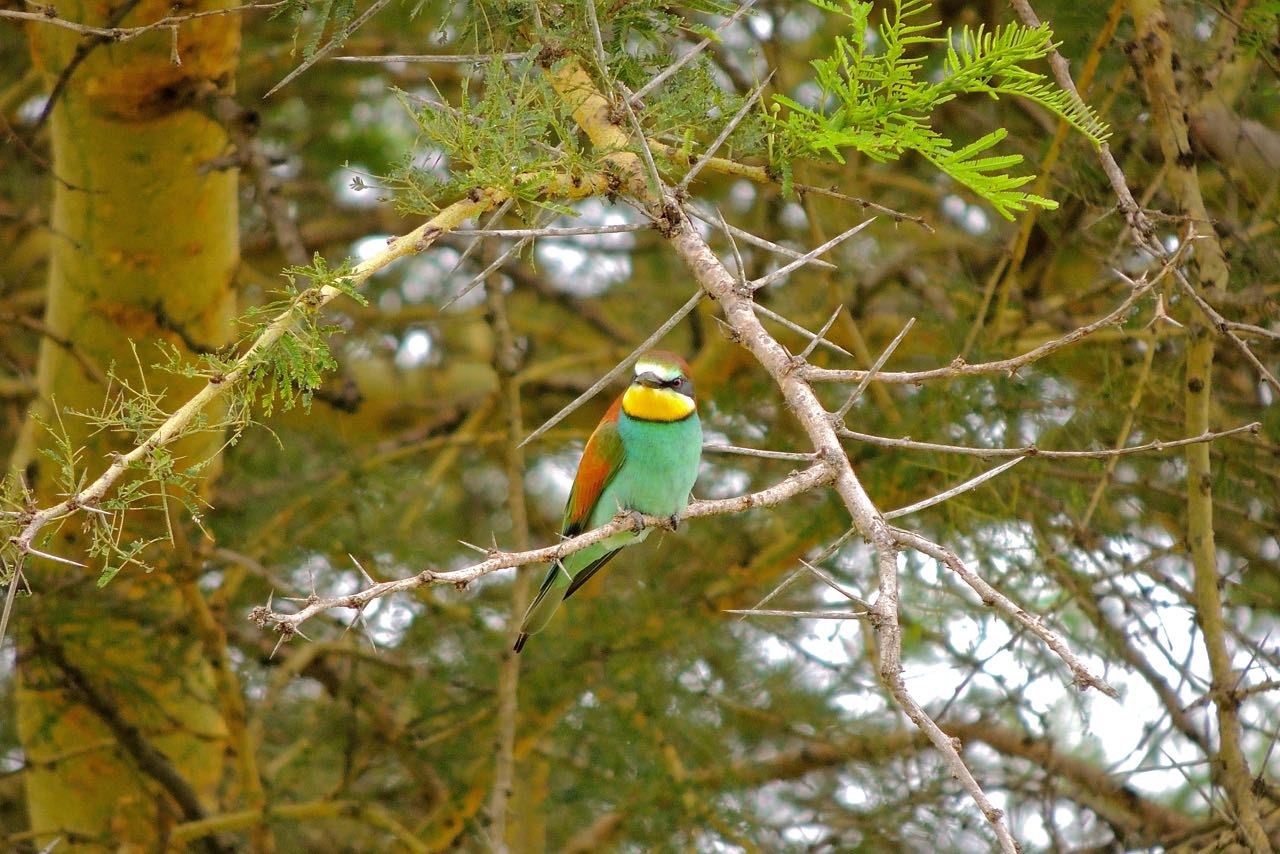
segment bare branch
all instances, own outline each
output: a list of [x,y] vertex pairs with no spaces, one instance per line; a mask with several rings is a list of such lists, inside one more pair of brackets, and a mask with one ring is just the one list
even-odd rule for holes
[[844,307],[842,302],[833,312],[818,332],[810,335],[811,340],[801,352],[797,355],[797,359],[804,361],[820,343],[824,341],[826,335],[839,316]]
[[748,448],[719,444],[706,444],[702,447],[704,452],[718,453],[780,460],[813,462],[817,456],[812,453],[797,453]]
[[851,395],[840,407],[834,415],[837,420],[843,419],[871,381],[879,372],[882,367],[892,355],[915,323],[915,318],[912,316],[881,354],[876,361],[865,374]]
[[1057,635],[1045,625],[1040,617],[1030,614],[994,588],[965,565],[954,552],[916,533],[894,528],[893,535],[897,543],[933,557],[955,573],[978,594],[984,604],[994,606],[1036,635],[1066,663],[1079,687],[1092,687],[1113,698],[1118,698],[1118,693],[1107,682],[1091,673]]
[[[693,47],[690,51],[681,57],[653,78],[636,92],[628,97],[633,104],[642,99],[676,73],[685,65],[696,57],[712,43],[714,36],[707,36]],[[758,0],[746,0],[734,13],[715,30],[717,35],[732,24],[755,5]]]
[[1234,327],[1247,326],[1249,331],[1256,330],[1267,332],[1259,327],[1250,327],[1246,324],[1233,324],[1227,321],[1208,301],[1204,299],[1195,287],[1179,272],[1175,277],[1182,291],[1188,295],[1209,320],[1213,328],[1239,350],[1252,365],[1264,381],[1280,394],[1280,381],[1252,351],[1248,343],[1237,335]]
[[777,270],[762,277],[750,283],[751,290],[759,290],[788,275],[796,269],[808,262],[808,260],[822,254],[863,230],[875,221],[874,217],[862,222]]
[[527,55],[523,53],[497,53],[495,54],[446,54],[424,55],[386,55],[344,56],[330,57],[328,61],[354,63],[411,63],[458,64],[483,64],[499,58],[504,61],[518,61]]
[[823,612],[758,609],[724,609],[722,613],[746,616],[774,616],[829,620],[866,620],[871,616],[870,612]]
[[1023,456],[1012,459],[937,495],[897,510],[889,511],[884,514],[886,519],[898,518],[936,505],[976,487],[995,477],[1018,464],[1027,457]]
[[763,93],[764,89],[773,78],[775,72],[771,71],[764,81],[758,84],[739,110],[730,120],[700,158],[689,170],[678,184],[676,190],[676,197],[682,196],[696,176],[706,165],[745,117]]
[[41,12],[29,12],[0,8],[0,19],[13,19],[49,25],[69,30],[85,36],[94,36],[111,43],[125,43],[149,32],[161,29],[172,28],[197,19],[234,14],[246,11],[277,9],[285,5],[285,0],[276,2],[255,3],[178,15],[169,15],[148,24],[132,27],[96,27],[58,17],[52,6],[45,6]]
[[794,331],[804,335],[816,341],[819,345],[851,358],[855,358],[853,355],[838,345],[815,333],[761,304],[753,303],[754,309],[757,313],[769,318]]
[[[813,558],[811,562],[802,560],[801,565],[753,607],[759,609],[783,592],[807,572],[813,572],[818,569],[814,565],[827,559],[837,551],[858,533],[857,528],[851,528],[827,546],[820,554]],[[844,595],[849,598],[854,598],[840,587],[836,587]]]
[[[875,381],[896,384],[914,384],[932,380],[1000,373],[1013,374],[1018,370],[1087,337],[1101,328],[1119,323],[1142,298],[1147,295],[1155,284],[1154,280],[1150,282],[1140,282],[1115,309],[1092,323],[1076,328],[1060,337],[1015,357],[978,364],[967,364],[959,360],[946,367],[914,372],[881,372],[874,375]],[[868,376],[869,371],[829,369],[806,365],[802,370],[803,375],[810,380],[822,382],[860,382]]]
[[[249,618],[261,626],[274,628],[286,638],[292,636],[305,621],[325,611],[336,609],[361,609],[373,600],[393,594],[423,587],[447,584],[465,586],[478,578],[500,570],[536,563],[550,563],[602,541],[619,532],[637,529],[637,520],[641,528],[669,528],[672,520],[667,517],[636,516],[625,511],[603,526],[551,546],[520,552],[491,551],[487,560],[460,569],[441,572],[426,570],[407,578],[374,584],[352,595],[335,597],[307,597],[304,607],[291,614],[275,612],[269,605],[254,608]],[[692,502],[678,517],[680,521],[743,512],[753,509],[777,505],[829,482],[833,475],[830,466],[820,462],[763,490],[732,498]]]
[[838,269],[834,264],[813,256],[802,253],[785,246],[766,240],[726,222],[721,218],[712,217],[709,213],[692,203],[686,203],[684,208],[698,219],[714,227],[723,229],[727,235],[787,257],[797,259],[805,259],[806,264],[825,269]]
[[1197,436],[1165,441],[1157,440],[1135,446],[1087,451],[1082,450],[1070,451],[1046,450],[1033,445],[1016,448],[983,448],[914,441],[908,438],[895,439],[867,434],[843,428],[838,431],[841,436],[879,446],[916,450],[960,454],[985,458],[1000,457],[1039,457],[1049,459],[1097,459],[1165,450],[1214,441],[1221,438],[1248,432],[1257,435],[1262,428],[1259,421],[1220,431],[1212,431]]
[[287,74],[284,78],[264,94],[263,98],[267,99],[319,61],[325,59],[351,35],[388,4],[391,0],[375,0],[370,6],[339,33],[336,33],[325,45],[317,50],[313,55]]
[[441,305],[442,311],[451,307],[481,284],[512,257],[518,254],[533,238],[529,237],[523,237],[500,255],[483,270],[466,283],[461,289]]
[[524,238],[577,236],[634,232],[654,229],[653,223],[632,223],[626,224],[574,227],[555,227],[520,229],[456,229],[453,234],[486,238]]

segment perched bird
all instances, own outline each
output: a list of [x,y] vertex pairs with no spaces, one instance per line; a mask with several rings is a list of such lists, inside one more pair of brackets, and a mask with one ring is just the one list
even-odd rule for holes
[[[694,389],[687,363],[675,353],[652,350],[638,359],[630,386],[609,408],[587,443],[572,486],[562,522],[562,535],[568,538],[607,523],[622,509],[654,516],[673,516],[687,507],[701,458],[702,436]],[[531,635],[544,629],[561,603],[582,586],[624,547],[645,540],[651,529],[623,531],[554,563],[525,616],[514,649],[519,653]]]

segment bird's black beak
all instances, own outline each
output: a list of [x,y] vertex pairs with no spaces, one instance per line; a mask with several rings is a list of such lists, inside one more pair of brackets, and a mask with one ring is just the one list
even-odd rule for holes
[[651,388],[662,388],[665,384],[664,380],[652,372],[645,372],[635,376],[634,382],[638,384]]

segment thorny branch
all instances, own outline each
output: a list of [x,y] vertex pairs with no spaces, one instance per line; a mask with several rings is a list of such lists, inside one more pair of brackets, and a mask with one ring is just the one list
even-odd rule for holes
[[1049,459],[1101,459],[1184,447],[1190,445],[1212,442],[1219,439],[1243,433],[1258,434],[1262,426],[1259,421],[1220,431],[1210,431],[1197,436],[1173,440],[1155,440],[1139,445],[1120,448],[1089,450],[1047,450],[1034,445],[1019,447],[984,448],[915,441],[908,438],[890,438],[863,433],[844,428],[839,431],[841,436],[874,445],[912,450],[952,453],[985,458],[998,457],[1013,457],[1017,458],[1038,457]]
[[[101,475],[58,504],[21,514],[21,531],[9,541],[16,551],[18,573],[26,556],[35,552],[33,545],[38,534],[47,525],[83,509],[93,511],[126,472],[181,436],[207,407],[237,387],[261,361],[266,352],[289,333],[300,312],[313,315],[342,294],[344,290],[328,285],[307,289],[276,317],[225,373],[214,377],[193,397],[171,414],[141,443],[126,453],[117,455]],[[450,206],[414,231],[391,240],[384,250],[357,266],[346,280],[350,286],[357,287],[379,270],[401,257],[425,250],[444,232],[496,203],[493,196],[481,194],[477,200],[465,199]]]
[[[630,137],[610,121],[608,103],[595,92],[589,77],[573,67],[553,79],[595,145],[631,178],[628,189],[647,210],[694,273],[701,287],[720,302],[734,335],[755,354],[773,376],[815,444],[817,465],[763,492],[718,502],[694,502],[680,519],[734,512],[785,500],[829,482],[834,483],[858,529],[879,551],[880,594],[870,616],[881,637],[881,676],[902,709],[933,742],[984,813],[1006,851],[1017,850],[999,810],[995,809],[963,762],[954,745],[907,692],[901,677],[901,641],[898,620],[897,555],[904,546],[934,557],[959,576],[988,605],[996,608],[1039,638],[1065,662],[1076,683],[1116,697],[1115,690],[1088,670],[1053,631],[975,574],[954,552],[920,535],[889,526],[862,489],[840,445],[836,422],[821,406],[808,383],[814,380],[912,382],[973,374],[1014,371],[1122,319],[1175,264],[1170,258],[1155,280],[1134,282],[1128,297],[1108,315],[1018,357],[982,365],[955,365],[934,371],[884,374],[873,371],[823,371],[788,353],[760,326],[748,289],[742,288],[691,226],[678,201],[659,182],[655,192],[653,172],[639,157],[624,150]],[[623,515],[602,527],[552,547],[518,552],[489,551],[486,560],[460,570],[439,573],[428,570],[409,578],[377,584],[350,596],[326,598],[310,597],[298,612],[283,615],[268,608],[255,609],[254,619],[290,637],[306,619],[330,608],[360,609],[376,598],[422,586],[450,583],[461,586],[484,574],[532,562],[547,562],[586,547],[630,526],[662,526],[670,521]],[[1206,441],[1257,427],[1250,425],[1229,431],[1105,452],[1065,451],[1059,454],[1086,457],[1153,450]],[[931,504],[978,484],[1005,469],[1001,467],[925,502]],[[1037,449],[1006,449],[1018,457],[1039,454]],[[797,255],[806,260],[818,255],[816,251]]]
[[[292,613],[281,613],[266,605],[253,609],[250,618],[260,625],[274,628],[286,638],[294,636],[305,621],[325,611],[340,608],[358,610],[375,600],[392,594],[430,586],[451,584],[461,588],[481,577],[497,571],[537,563],[550,563],[588,547],[622,531],[672,527],[672,519],[624,512],[602,526],[552,546],[517,552],[490,550],[485,560],[461,569],[440,572],[426,570],[407,578],[374,584],[354,594],[335,597],[308,596],[302,608]],[[732,498],[692,502],[677,518],[677,522],[699,518],[745,512],[752,509],[775,506],[829,482],[833,473],[827,464],[820,462],[763,490]]]
[[[1241,839],[1254,853],[1273,850],[1259,811],[1252,775],[1243,752],[1239,700],[1232,695],[1237,678],[1226,642],[1221,585],[1213,520],[1212,476],[1208,448],[1197,444],[1187,449],[1187,539],[1193,576],[1195,612],[1209,662],[1219,730],[1219,748],[1212,765],[1214,781],[1226,791]],[[1128,7],[1136,29],[1131,52],[1169,175],[1169,185],[1179,212],[1194,222],[1209,222],[1190,145],[1185,108],[1174,74],[1175,60],[1170,39],[1171,28],[1160,0],[1130,0]],[[1186,360],[1185,420],[1188,432],[1208,432],[1215,345],[1204,326],[1229,340],[1273,391],[1280,392],[1280,382],[1252,351],[1250,347],[1200,293],[1156,237],[1149,218],[1130,194],[1126,177],[1104,142],[1095,153],[1113,188],[1123,214],[1139,244],[1170,269],[1179,288],[1189,296],[1207,323],[1194,318]],[[1211,226],[1194,258],[1200,286],[1211,296],[1225,291],[1230,277],[1226,254]],[[1066,59],[1051,46],[1048,58],[1060,87],[1080,99]],[[1011,0],[1020,19],[1030,27],[1040,22],[1029,0]],[[1182,246],[1197,238],[1190,227]]]
[[[901,629],[898,622],[897,558],[901,542],[864,490],[841,445],[832,419],[798,369],[802,365],[765,330],[752,307],[752,287],[742,287],[698,233],[674,196],[660,186],[658,194],[648,191],[646,174],[640,157],[626,150],[630,137],[610,121],[611,106],[595,89],[593,81],[580,66],[570,62],[552,74],[552,82],[595,147],[612,153],[605,156],[628,178],[627,187],[656,220],[667,222],[667,237],[674,251],[685,262],[702,288],[719,303],[734,337],[756,357],[779,387],[791,411],[797,417],[823,463],[831,468],[833,484],[861,535],[872,543],[878,554],[880,593],[871,618],[881,641],[881,678],[905,713],[926,734],[987,819],[1005,852],[1015,854],[1018,849],[999,810],[995,808],[962,759],[954,742],[940,730],[907,691],[901,673]],[[995,600],[998,608],[1012,603]],[[1091,684],[1104,685],[1094,677]]]
[[[679,519],[741,512],[778,503],[833,482],[859,531],[876,545],[879,552],[880,595],[870,615],[882,638],[881,675],[904,710],[942,752],[988,818],[1006,851],[1014,844],[999,815],[965,767],[950,740],[907,693],[901,679],[897,563],[899,548],[912,548],[937,559],[962,578],[981,598],[1025,626],[1065,661],[1078,685],[1094,687],[1114,697],[1112,688],[1089,672],[1051,630],[978,577],[951,551],[919,535],[888,526],[859,483],[839,442],[840,435],[905,447],[965,451],[983,455],[1091,457],[1155,450],[1204,442],[1258,427],[1254,425],[1173,441],[1107,451],[1044,452],[1034,448],[965,449],[899,440],[882,440],[837,429],[808,383],[816,381],[869,381],[906,383],[1000,372],[1010,373],[1075,343],[1102,327],[1120,322],[1156,282],[1139,282],[1120,306],[1102,318],[1017,357],[978,365],[954,364],[945,368],[915,372],[839,371],[813,367],[789,354],[761,325],[755,315],[757,308],[692,227],[678,197],[647,185],[637,157],[619,149],[611,156],[635,176],[630,189],[669,230],[670,244],[691,267],[701,286],[721,303],[732,331],[771,373],[814,443],[817,464],[761,492],[720,501],[694,502]],[[427,570],[409,578],[374,585],[349,597],[310,597],[299,611],[285,615],[268,608],[255,609],[253,619],[289,638],[310,617],[331,608],[361,609],[376,598],[419,587],[442,584],[463,586],[482,575],[523,564],[555,560],[630,527],[668,526],[672,520],[621,516],[604,526],[552,547],[514,552],[491,551],[484,561],[462,569],[439,573]],[[100,478],[63,503],[32,515],[17,542],[22,556],[28,553],[35,534],[51,521],[96,503],[128,467],[174,438],[196,413],[233,385],[250,358],[284,333],[273,324],[219,384],[213,383],[163,424],[147,442],[117,460]],[[421,228],[399,240],[380,258],[363,263],[349,281],[356,285],[396,257],[426,248],[447,225],[431,225],[465,208],[468,216],[492,206],[493,198],[458,203]],[[490,236],[525,237],[578,233],[605,233],[608,229],[543,229],[489,232]],[[341,292],[325,287],[305,308],[318,311]],[[589,133],[603,131],[598,115],[584,109],[577,117]],[[1136,226],[1145,223],[1137,204],[1125,212]],[[119,28],[97,33],[84,32],[123,41]],[[1221,334],[1233,331],[1220,315],[1212,316]],[[177,23],[166,19],[135,30],[143,31]],[[293,317],[293,307],[276,321],[286,327]],[[798,256],[805,263],[824,248]],[[609,123],[607,132],[626,137],[619,128]],[[647,224],[613,228],[627,230],[652,227]],[[698,161],[695,170],[710,162],[709,157]],[[273,8],[276,3],[240,8]],[[637,103],[643,91],[626,100]]]
[[0,9],[0,18],[38,23],[67,29],[85,36],[97,37],[105,43],[124,43],[158,29],[173,28],[194,20],[256,10],[275,10],[285,5],[285,0],[277,0],[277,2],[246,4],[232,7],[166,16],[148,24],[130,27],[96,27],[58,17],[53,6],[44,6],[40,12],[30,12],[8,9]]

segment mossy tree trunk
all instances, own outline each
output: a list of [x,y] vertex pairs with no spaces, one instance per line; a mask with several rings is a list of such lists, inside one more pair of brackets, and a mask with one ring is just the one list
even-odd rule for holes
[[[111,452],[129,448],[131,436],[95,428],[69,411],[100,411],[124,383],[158,397],[160,407],[172,409],[203,383],[156,369],[161,340],[189,351],[224,345],[230,338],[238,251],[237,175],[214,162],[227,154],[227,136],[204,108],[210,96],[232,90],[239,47],[239,17],[225,14],[184,23],[177,32],[161,29],[125,43],[95,45],[67,78],[53,109],[51,129],[55,188],[46,323],[53,333],[71,342],[72,350],[46,339],[40,355],[37,398],[13,461],[43,506],[65,491],[57,464],[43,452],[55,446],[53,433],[64,429],[72,447],[81,449],[76,473],[96,477]],[[129,565],[103,590],[96,588],[104,558],[89,553],[90,525],[107,525],[112,517],[94,513],[77,515],[37,548],[88,564],[86,571],[34,557],[26,568],[34,596],[19,601],[15,619],[19,661],[18,722],[28,765],[25,778],[29,816],[38,846],[62,836],[61,850],[163,850],[166,827],[216,809],[228,742],[214,672],[189,607],[196,569],[187,549],[161,542],[142,553],[154,572]],[[29,30],[33,59],[52,87],[89,46],[89,39],[61,28],[38,25]],[[55,5],[59,17],[92,25],[141,25],[171,14],[170,3],[144,0],[117,22],[120,7],[63,0]],[[185,524],[180,503],[151,483],[150,511],[131,513],[119,541],[150,540]],[[214,427],[172,446],[177,470],[212,457],[223,438]],[[178,10],[183,13],[223,7],[225,2],[197,2]],[[195,472],[194,489],[201,489],[212,469]]]

